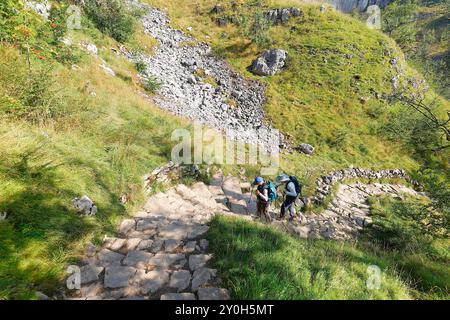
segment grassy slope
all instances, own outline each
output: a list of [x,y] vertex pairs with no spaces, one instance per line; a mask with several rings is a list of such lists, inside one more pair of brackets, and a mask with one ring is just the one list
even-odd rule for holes
[[[188,125],[156,109],[139,94],[134,66],[112,52],[110,48],[117,45],[112,39],[103,36],[96,30],[88,29],[70,34],[75,43],[82,41],[95,42],[99,47],[99,54],[116,73],[118,77],[111,77],[97,66],[101,63],[98,58],[85,54],[75,70],[51,61],[53,70],[51,77],[55,79],[55,86],[70,98],[69,115],[43,125],[37,125],[6,117],[0,118],[0,212],[4,210],[10,214],[6,222],[0,222],[0,299],[21,298],[32,298],[34,289],[50,294],[59,287],[65,273],[65,265],[76,259],[86,241],[98,241],[104,233],[112,233],[118,221],[142,201],[142,176],[170,158],[171,143],[170,134],[173,129]],[[23,56],[13,47],[3,44],[0,48],[0,60],[4,63],[12,63],[16,66],[13,72],[0,74],[1,84],[23,71],[26,64]],[[85,195],[89,195],[100,209],[95,218],[80,218],[71,205],[71,199]],[[125,193],[131,196],[131,202],[124,206],[119,201],[119,197]],[[144,38],[141,33],[138,45],[150,48],[152,41]],[[43,65],[43,61],[34,58],[31,65],[36,69]],[[90,94],[93,91],[97,94],[94,98]]]
[[[305,17],[291,22],[286,26],[271,27],[269,33],[273,41],[269,47],[278,47],[287,50],[289,55],[288,68],[277,76],[263,78],[254,76],[246,69],[263,48],[259,48],[244,37],[240,28],[232,25],[221,28],[214,23],[215,16],[209,13],[214,4],[210,1],[194,1],[173,1],[145,0],[150,3],[168,11],[174,26],[184,30],[191,25],[191,34],[201,41],[207,42],[236,69],[249,78],[257,79],[267,85],[268,101],[265,108],[268,120],[277,128],[292,136],[294,143],[306,142],[316,146],[316,157],[293,156],[285,158],[284,167],[295,172],[310,184],[321,172],[353,164],[372,168],[391,167],[402,167],[412,170],[417,169],[418,165],[399,144],[388,142],[376,132],[389,113],[385,103],[375,98],[375,93],[382,94],[390,91],[390,80],[393,74],[389,66],[389,58],[384,54],[388,49],[402,56],[393,41],[379,32],[371,32],[361,22],[336,12],[320,13],[318,7],[302,5],[300,1],[265,1],[269,6],[276,7],[300,4],[305,13]],[[247,9],[243,6],[237,14],[245,13]],[[232,10],[228,7],[228,11],[219,15],[232,14]]]
[[[210,248],[215,255],[213,263],[225,281],[225,286],[230,289],[233,298],[242,299],[449,299],[450,275],[448,268],[449,258],[448,252],[449,245],[447,240],[439,238],[432,239],[422,234],[419,229],[413,227],[410,220],[398,216],[398,212],[393,209],[403,204],[386,199],[374,206],[374,217],[380,228],[365,230],[368,232],[355,244],[330,241],[300,240],[266,225],[251,223],[243,219],[219,216],[214,219],[209,232]],[[372,265],[378,266],[382,270],[381,287],[377,290],[367,289],[366,282],[371,274],[367,268]]]

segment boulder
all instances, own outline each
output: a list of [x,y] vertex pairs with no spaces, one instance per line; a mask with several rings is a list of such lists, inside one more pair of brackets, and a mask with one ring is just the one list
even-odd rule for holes
[[72,202],[74,207],[80,214],[90,216],[95,215],[97,212],[97,208],[93,202],[88,196],[84,195],[81,199],[77,198],[73,199]]
[[312,145],[304,143],[303,143],[299,145],[298,150],[303,153],[308,155],[312,155],[313,154],[315,149]]
[[279,49],[271,49],[265,51],[255,60],[253,62],[250,68],[251,72],[257,75],[264,76],[271,76],[276,74],[280,72],[285,65],[287,57],[287,52],[283,50]]

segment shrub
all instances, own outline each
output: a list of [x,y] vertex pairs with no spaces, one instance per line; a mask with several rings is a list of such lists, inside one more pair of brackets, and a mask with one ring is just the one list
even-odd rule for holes
[[144,61],[140,60],[139,60],[135,62],[135,67],[138,72],[141,73],[145,72],[146,68],[146,65]]
[[93,0],[87,0],[85,3],[84,10],[91,21],[96,25],[99,30],[120,42],[126,42],[133,34],[135,30],[135,18],[130,11],[123,4],[120,0],[108,0],[100,2]]
[[147,80],[144,84],[144,89],[149,92],[154,93],[160,89],[163,83],[159,81],[154,77],[151,77],[147,79]]
[[69,108],[76,108],[78,103],[66,94],[64,88],[60,87],[52,72],[53,66],[49,64],[45,64],[33,65],[32,69],[28,69],[27,65],[23,58],[17,58],[0,64],[0,114],[7,117],[19,119],[36,124],[43,124],[71,114]]

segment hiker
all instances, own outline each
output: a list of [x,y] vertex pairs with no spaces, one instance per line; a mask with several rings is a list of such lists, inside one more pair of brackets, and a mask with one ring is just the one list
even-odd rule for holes
[[285,174],[277,176],[276,180],[278,185],[284,184],[285,186],[284,196],[284,200],[281,206],[280,219],[284,218],[287,210],[289,210],[290,217],[289,221],[293,220],[295,216],[295,203],[296,199],[300,196],[301,190],[301,186],[297,178],[293,176],[289,176]]
[[256,177],[254,181],[253,185],[256,186],[256,192],[255,192],[257,200],[257,216],[261,219],[263,215],[265,219],[269,222],[272,220],[270,215],[268,211],[269,211],[270,200],[269,195],[269,189],[267,185],[265,183],[263,178],[261,177]]

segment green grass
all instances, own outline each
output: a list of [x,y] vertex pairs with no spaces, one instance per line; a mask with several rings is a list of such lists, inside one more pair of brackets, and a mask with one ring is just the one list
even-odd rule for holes
[[[410,218],[406,210],[416,202],[405,203],[390,199],[383,199],[374,204],[373,215],[378,228],[368,229],[357,243],[341,243],[333,241],[298,239],[264,224],[251,222],[240,218],[221,216],[216,216],[212,222],[209,232],[210,250],[214,253],[213,267],[217,268],[224,281],[224,286],[231,290],[232,298],[243,299],[449,299],[450,295],[449,248],[450,243],[448,238],[427,236]],[[373,264],[382,270],[381,287],[375,290],[367,289],[366,282],[370,275],[367,268]],[[387,243],[396,244],[388,247]]]

